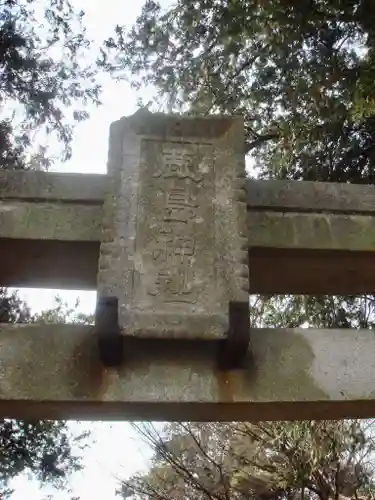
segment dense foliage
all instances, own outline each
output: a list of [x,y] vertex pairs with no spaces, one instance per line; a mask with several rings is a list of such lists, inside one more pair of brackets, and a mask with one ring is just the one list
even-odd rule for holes
[[373,480],[375,463],[373,458],[374,446],[373,436],[374,421],[347,421],[340,422],[324,421],[319,422],[233,423],[208,423],[204,424],[190,423],[167,424],[163,430],[151,424],[136,425],[139,434],[154,451],[150,471],[144,475],[137,475],[122,485],[120,491],[121,497],[139,500],[269,500],[288,500],[317,499],[322,500],[352,498],[372,498],[374,490]]
[[[0,0],[0,102],[2,113],[0,124],[0,166],[17,168],[29,165],[40,168],[48,166],[53,159],[60,143],[62,147],[60,152],[63,159],[69,158],[74,123],[88,118],[88,104],[99,102],[100,87],[96,81],[98,66],[90,63],[87,55],[90,45],[83,22],[84,12],[76,11],[70,0]],[[48,150],[47,146],[53,142],[56,151]]]
[[139,86],[154,85],[160,95],[153,103],[174,110],[183,110],[193,113],[239,113],[245,117],[247,151],[251,153],[262,176],[271,177],[365,183],[374,183],[375,141],[375,11],[373,0],[267,0],[260,2],[252,0],[178,0],[164,11],[157,1],[146,0],[141,16],[130,31],[118,26],[115,36],[108,40],[103,60],[108,68],[117,70],[119,77],[130,76],[132,83]]

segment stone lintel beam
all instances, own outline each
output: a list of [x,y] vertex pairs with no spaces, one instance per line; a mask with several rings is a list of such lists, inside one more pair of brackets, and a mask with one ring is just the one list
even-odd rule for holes
[[72,241],[76,242],[87,241],[100,241],[102,224],[102,210],[101,205],[89,205],[81,203],[35,202],[12,200],[0,201],[0,238],[32,240]]
[[0,286],[54,288],[76,290],[95,290],[97,285],[97,273],[99,254],[99,241],[65,241],[34,239],[0,239]]
[[[318,182],[271,180],[260,180],[248,179],[247,184],[247,204],[249,210],[309,212],[314,212],[371,214],[375,212],[374,186]],[[103,204],[107,181],[107,176],[99,174],[61,173],[34,171],[19,171],[0,171],[0,199],[15,199],[21,201],[58,201],[72,203]]]
[[247,199],[248,209],[252,210],[308,212],[317,212],[359,214],[373,214],[375,210],[374,186],[350,184],[306,181],[260,180],[247,180]]
[[[374,217],[367,215],[349,215],[341,214],[280,212],[264,211],[248,211],[248,236],[249,248],[302,249],[318,250],[375,251],[375,228]],[[21,202],[14,200],[0,202],[0,238],[35,240],[80,241],[100,242],[102,223],[102,209],[100,205],[87,205],[82,203],[32,202]]]
[[[374,252],[375,248],[375,227],[372,201],[373,187],[307,182],[269,181],[252,181],[247,181],[248,195],[248,229],[250,280],[250,292],[258,293],[372,293],[375,288]],[[33,286],[90,289],[96,289],[100,238],[102,227],[102,206],[106,184],[106,175],[16,172],[0,172],[0,256],[2,264],[0,271],[0,286]]]
[[104,194],[107,181],[106,175],[98,174],[64,173],[60,173],[37,171],[30,171],[6,170],[0,172],[0,199],[5,200],[32,201],[58,201],[71,203],[76,202],[91,204],[102,204],[104,199]]
[[69,325],[0,325],[0,417],[29,419],[34,418],[88,419],[223,420],[333,419],[351,417],[372,417],[375,412],[375,394],[373,380],[373,362],[375,355],[375,339],[373,332],[365,330],[320,330],[298,329],[293,330],[261,329],[252,331],[251,349],[254,358],[249,357],[245,369],[228,372],[218,372],[215,367],[214,346],[212,342],[200,343],[198,349],[194,341],[181,341],[177,343],[161,339],[153,340],[145,339],[127,347],[125,365],[118,370],[104,369],[98,360],[96,339],[91,326]]
[[[375,226],[373,217],[364,215],[288,213],[248,211],[248,227],[250,282],[250,293],[372,293],[375,288],[374,252],[375,248]],[[75,289],[95,289],[99,254],[99,245],[101,234],[101,206],[76,203],[38,202],[20,202],[11,200],[0,203],[0,285],[5,286],[28,286],[57,287]]]
[[[301,213],[289,212],[285,213],[258,211],[249,211],[247,216],[249,248],[264,248],[363,251],[371,252],[375,250],[375,221],[374,217],[363,215],[330,214],[322,213]],[[87,205],[79,203],[34,202],[21,202],[14,200],[0,202],[0,238],[70,241],[86,241],[99,242],[101,237],[102,217],[102,210],[100,205]]]
[[375,252],[375,217],[367,215],[353,215],[318,213],[302,213],[288,212],[284,213],[259,211],[248,211],[248,237],[249,249],[256,248],[293,250],[298,249],[321,251],[331,250],[357,252]]

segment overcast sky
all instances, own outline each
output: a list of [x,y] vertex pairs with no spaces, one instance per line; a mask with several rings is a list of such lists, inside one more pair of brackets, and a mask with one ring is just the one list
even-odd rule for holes
[[[88,425],[94,434],[96,442],[85,456],[85,468],[83,472],[74,475],[71,484],[74,495],[80,496],[80,500],[114,500],[116,486],[114,476],[127,476],[137,469],[146,467],[149,451],[136,439],[129,425],[125,423],[96,423]],[[90,119],[77,127],[73,145],[73,156],[70,162],[56,166],[53,170],[65,172],[105,173],[107,154],[109,124],[123,116],[136,112],[136,95],[128,83],[115,83],[108,78],[103,81],[104,91],[102,97],[103,105],[99,108],[92,107]],[[86,22],[91,38],[100,41],[112,32],[113,27],[117,24],[131,25],[140,11],[144,0],[73,0],[73,4],[76,9],[82,8],[86,13]],[[78,295],[81,303],[81,311],[92,314],[95,306],[95,292],[23,289],[20,293],[21,297],[27,301],[34,311],[40,311],[52,307],[55,295],[60,294],[72,307]],[[11,500],[43,500],[45,496],[36,483],[24,478],[13,482],[16,491]],[[54,500],[70,500],[71,494],[61,493],[53,496]],[[164,7],[170,4],[170,0],[161,1]],[[73,424],[73,428],[80,428],[78,424]]]

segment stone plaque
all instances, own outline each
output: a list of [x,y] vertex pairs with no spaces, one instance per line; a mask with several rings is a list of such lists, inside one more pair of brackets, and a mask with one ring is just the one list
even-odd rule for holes
[[151,113],[140,109],[135,115],[121,119],[111,125],[108,168],[109,181],[103,209],[103,234],[99,261],[98,292],[99,296],[114,295],[119,298],[120,327],[127,335],[202,338],[220,338],[225,336],[228,329],[228,306],[230,300],[247,301],[249,287],[247,244],[243,120],[237,117],[183,117]]

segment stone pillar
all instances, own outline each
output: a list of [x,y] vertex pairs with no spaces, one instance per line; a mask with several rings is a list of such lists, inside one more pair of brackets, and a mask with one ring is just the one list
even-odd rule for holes
[[108,173],[109,181],[103,209],[103,231],[99,262],[98,285],[98,297],[117,296],[119,300],[119,323],[124,334],[140,336],[212,339],[225,337],[228,327],[228,301],[247,301],[249,281],[248,270],[243,120],[238,117],[179,117],[140,110],[132,116],[123,118],[111,125],[109,147]]

